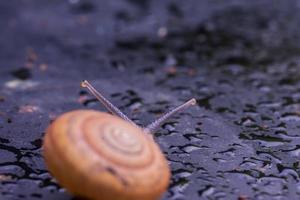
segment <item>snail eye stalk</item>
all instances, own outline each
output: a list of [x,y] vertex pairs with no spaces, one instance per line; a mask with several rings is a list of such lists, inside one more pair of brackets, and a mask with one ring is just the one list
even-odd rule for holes
[[[87,88],[89,92],[99,100],[108,111],[117,116],[127,121],[135,126],[140,127],[130,119],[122,112],[108,100],[99,92],[86,80],[85,80],[81,82],[81,87],[86,88]],[[161,125],[163,123],[173,116],[177,113],[191,106],[196,104],[196,100],[197,99],[193,98],[188,101],[170,111],[166,113],[158,119],[153,122],[143,129],[145,133],[154,133]]]
[[106,109],[114,115],[115,115],[127,121],[136,126],[138,126],[122,112],[108,100],[99,92],[86,80],[85,80],[81,82],[81,87],[86,88],[87,88],[89,92],[99,100]]
[[156,120],[152,123],[150,124],[145,128],[144,129],[145,132],[150,133],[154,133],[161,125],[163,123],[171,117],[175,115],[177,113],[191,106],[196,104],[197,103],[195,98],[193,98],[188,101],[177,107],[161,116],[160,118]]

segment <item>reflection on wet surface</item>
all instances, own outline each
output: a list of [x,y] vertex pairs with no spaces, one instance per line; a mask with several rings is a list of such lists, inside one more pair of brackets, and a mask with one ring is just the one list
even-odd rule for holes
[[[75,109],[93,109],[104,110],[97,101],[79,88],[79,83],[84,75],[116,105],[139,124],[146,125],[164,112],[192,97],[197,98],[198,106],[178,115],[163,125],[155,135],[172,168],[172,180],[170,186],[163,199],[293,199],[300,198],[299,166],[300,146],[300,62],[296,56],[299,51],[297,36],[300,17],[291,7],[297,1],[288,1],[289,3],[265,9],[260,3],[250,6],[246,3],[236,6],[224,6],[217,13],[211,14],[195,27],[165,30],[161,28],[157,39],[133,34],[132,38],[119,38],[103,52],[95,41],[77,41],[79,37],[67,39],[50,31],[46,42],[49,46],[41,52],[29,50],[24,67],[3,71],[6,77],[9,72],[10,79],[3,77],[0,90],[0,197],[8,200],[31,199],[51,199],[66,200],[73,199],[57,183],[46,170],[42,155],[42,138],[46,127],[60,113]],[[136,1],[128,1],[123,10],[118,5],[115,14],[119,31],[130,31],[123,27],[126,23],[135,25],[148,19],[139,9],[154,9],[156,5],[149,2],[141,4]],[[94,0],[86,3],[70,0],[68,4],[60,6],[74,15],[78,21],[69,24],[71,30],[74,23],[88,26],[91,22],[89,17],[101,9]],[[165,6],[171,16],[168,23],[170,27],[183,27],[175,21],[184,20],[188,15],[186,11],[181,9],[181,3],[172,3]],[[28,14],[31,9],[30,2],[23,12]],[[98,26],[96,34],[102,34],[101,30]],[[35,49],[45,45],[37,43]],[[48,26],[54,26],[53,22],[49,21]],[[54,9],[58,9],[55,4],[51,4]],[[35,20],[28,15],[28,20]]]

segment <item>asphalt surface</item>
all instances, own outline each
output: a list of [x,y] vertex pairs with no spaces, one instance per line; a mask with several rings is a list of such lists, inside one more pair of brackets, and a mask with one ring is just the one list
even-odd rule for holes
[[299,167],[300,147],[300,18],[300,2],[295,0],[285,1],[219,1],[215,0],[197,1],[158,1],[123,0],[119,1],[73,0],[64,1],[11,0],[0,2],[0,188],[0,200],[30,200],[34,199],[49,200],[70,200],[74,198],[58,185],[47,171],[42,155],[42,138],[49,123],[62,113],[76,109],[90,109],[105,110],[93,97],[79,87],[80,80],[87,79],[109,99],[138,124],[146,125],[165,111],[193,97],[197,98],[198,104],[173,118],[158,130],[155,137],[170,163],[172,170],[172,183],[162,199],[167,200],[222,199],[300,199]]

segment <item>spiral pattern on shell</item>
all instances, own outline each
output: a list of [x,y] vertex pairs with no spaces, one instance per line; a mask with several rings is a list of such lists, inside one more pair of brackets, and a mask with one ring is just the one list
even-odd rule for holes
[[106,113],[86,110],[79,110],[63,114],[48,127],[44,141],[44,155],[49,171],[55,176],[59,183],[72,193],[95,200],[106,199],[130,200],[139,199],[151,200],[159,198],[166,189],[168,185],[170,176],[170,171],[167,163],[159,148],[150,135],[145,134],[141,129],[119,118]]

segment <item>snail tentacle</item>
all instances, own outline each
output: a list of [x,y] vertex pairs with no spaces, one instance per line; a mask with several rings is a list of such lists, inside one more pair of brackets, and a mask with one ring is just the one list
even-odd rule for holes
[[[128,122],[137,127],[139,127],[137,124],[130,119],[122,112],[108,100],[99,92],[86,80],[85,80],[81,82],[81,87],[87,88],[91,94],[95,96],[106,108],[106,109],[114,115],[115,115],[123,119]],[[166,113],[158,119],[153,122],[142,130],[146,133],[153,133],[159,128],[161,124],[167,120],[178,112],[192,105],[196,105],[196,100],[197,99],[193,98],[188,101],[170,111]]]
[[137,126],[136,123],[135,123],[130,119],[121,111],[108,100],[99,92],[86,80],[83,80],[81,83],[81,87],[87,88],[91,94],[95,96],[103,105],[106,109],[114,115],[115,115],[127,121],[136,126]]
[[188,107],[196,104],[196,99],[194,98],[190,99],[190,100],[175,108],[161,116],[161,117],[150,124],[145,128],[144,127],[144,132],[149,133],[154,133],[160,126],[160,125],[171,117],[178,112],[183,110],[184,109]]

